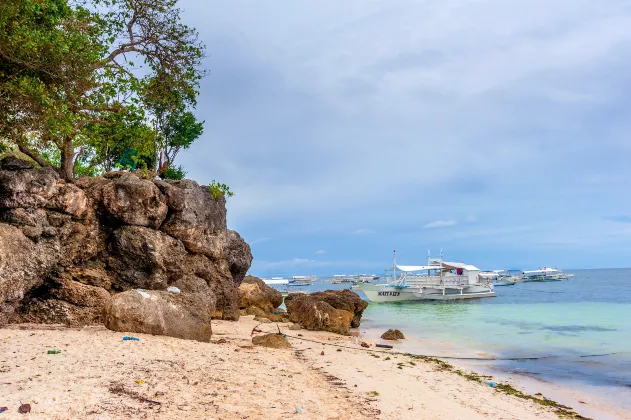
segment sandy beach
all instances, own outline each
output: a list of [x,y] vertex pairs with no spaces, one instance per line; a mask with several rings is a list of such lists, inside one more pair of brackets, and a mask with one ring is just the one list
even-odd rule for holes
[[[108,419],[115,418],[198,418],[247,419],[295,417],[309,419],[410,419],[414,418],[435,419],[554,419],[558,416],[546,407],[502,393],[493,388],[438,369],[435,365],[404,356],[364,351],[349,338],[321,332],[288,331],[292,336],[355,348],[342,348],[290,338],[293,349],[283,350],[251,346],[250,334],[257,322],[245,316],[238,322],[214,321],[213,343],[203,343],[160,336],[135,334],[141,341],[122,341],[123,334],[100,327],[72,328],[36,325],[12,325],[2,328],[0,342],[0,381],[3,391],[0,406],[10,409],[2,414],[3,418],[38,418],[57,419],[80,418]],[[31,404],[29,415],[18,414],[19,404]],[[259,329],[272,331],[276,324],[262,324]],[[52,349],[62,350],[60,354],[47,354]]]

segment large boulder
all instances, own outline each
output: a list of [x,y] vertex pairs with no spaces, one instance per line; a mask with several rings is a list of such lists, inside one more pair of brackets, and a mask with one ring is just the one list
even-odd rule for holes
[[59,257],[59,247],[53,242],[41,242],[36,244],[30,240],[16,227],[0,223],[0,325],[7,323],[22,300],[30,290],[42,284],[46,275],[52,270]]
[[71,215],[76,218],[81,218],[88,212],[88,198],[82,189],[72,184],[62,184],[58,186],[58,193],[49,200],[46,205],[47,208],[60,211]]
[[168,208],[166,204],[166,199],[153,182],[139,178],[135,176],[127,174],[117,178],[103,186],[102,191],[102,200],[103,204],[109,213],[121,221],[130,225],[158,228],[167,216]]
[[315,299],[307,294],[290,293],[285,299],[285,304],[291,322],[297,323],[307,330],[318,331],[327,331],[343,335],[350,335],[350,327],[354,316],[351,312],[344,310],[336,309],[326,302]]
[[351,327],[356,328],[360,327],[360,323],[363,312],[367,307],[368,303],[362,299],[358,294],[348,289],[342,290],[327,290],[323,292],[316,292],[309,295],[314,299],[325,302],[337,309],[343,310],[353,313],[353,318]]
[[224,237],[221,235],[227,230],[226,225],[225,198],[222,196],[215,200],[208,187],[199,186],[196,182],[188,180],[180,181],[156,181],[156,184],[164,194],[168,205],[172,212],[161,228],[165,232],[181,241],[189,251],[202,254],[214,260],[221,258],[223,254]]
[[240,299],[240,309],[245,309],[251,307],[256,307],[260,309],[265,313],[271,313],[282,304],[283,300],[282,294],[277,290],[272,288],[267,285],[259,278],[247,275],[238,288]]
[[118,280],[116,284],[120,290],[127,290],[131,288],[166,289],[169,283],[182,275],[184,269],[183,262],[187,254],[181,242],[162,232],[143,227],[133,226],[124,226],[114,232],[110,253],[110,265],[116,274]]
[[197,294],[191,293],[173,293],[162,291],[129,291],[114,295],[111,299],[109,306],[106,310],[104,323],[107,328],[115,331],[164,335],[178,338],[209,342],[212,334],[211,325],[211,315],[213,309],[204,298]]
[[[6,169],[0,170],[0,207],[4,208],[33,207],[44,207],[50,198],[54,197],[57,192],[57,184],[59,180],[59,175],[51,168],[48,167],[39,169],[14,169],[10,170]],[[2,168],[15,167],[15,165],[0,164]],[[0,162],[6,162],[6,158]]]

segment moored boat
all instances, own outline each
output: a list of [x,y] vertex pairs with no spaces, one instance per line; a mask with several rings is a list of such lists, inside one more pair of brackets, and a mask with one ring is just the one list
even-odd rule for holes
[[458,262],[444,262],[442,257],[438,260],[433,260],[428,256],[428,265],[416,266],[405,266],[396,264],[396,252],[395,254],[392,277],[386,277],[386,283],[378,284],[358,283],[359,287],[372,302],[396,302],[430,300],[452,300],[489,297],[496,296],[491,281],[479,278],[479,269],[475,266]]

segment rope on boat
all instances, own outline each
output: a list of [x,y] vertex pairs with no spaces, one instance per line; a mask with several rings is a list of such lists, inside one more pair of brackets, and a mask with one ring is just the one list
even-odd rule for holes
[[[277,323],[278,332],[272,331],[265,331],[257,330],[252,332],[258,332],[272,334],[278,334],[286,338],[290,338],[300,340],[307,341],[319,344],[342,348],[350,350],[356,350],[367,351],[375,353],[393,354],[407,356],[412,356],[439,359],[462,360],[496,361],[522,361],[537,360],[567,357],[562,355],[533,356],[527,357],[465,357],[453,356],[431,355],[416,354],[414,353],[385,350],[374,350],[369,348],[357,347],[351,347],[344,345],[333,343],[329,343],[302,337],[294,336],[283,333],[280,332],[280,328]],[[583,358],[600,357],[616,355],[625,353],[627,352],[611,352],[613,353],[596,354],[580,355],[575,357]]]

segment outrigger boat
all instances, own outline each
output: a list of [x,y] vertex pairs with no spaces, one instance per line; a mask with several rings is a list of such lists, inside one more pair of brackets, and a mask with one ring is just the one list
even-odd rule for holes
[[[396,250],[393,262],[393,277],[386,277],[386,283],[378,284],[359,283],[356,287],[364,292],[371,302],[397,302],[427,300],[452,300],[491,297],[496,297],[492,283],[479,277],[479,269],[475,266],[457,262],[444,262],[442,256],[437,260],[432,260],[429,255],[427,265],[419,266],[405,266],[396,264]],[[397,271],[400,273],[397,277]]]
[[552,268],[544,267],[543,269],[527,271],[522,271],[522,277],[525,282],[542,282],[555,281],[566,280],[574,276],[571,274],[566,274],[556,268]]
[[290,280],[289,281],[289,285],[292,286],[300,286],[309,285],[315,282],[318,278],[317,276],[292,276]]

